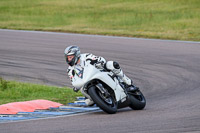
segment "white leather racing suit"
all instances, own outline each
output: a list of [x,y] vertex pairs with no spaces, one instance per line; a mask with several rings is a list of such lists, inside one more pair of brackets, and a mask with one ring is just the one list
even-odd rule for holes
[[[106,68],[106,69],[111,71],[117,75],[117,76],[121,78],[123,82],[124,82],[128,85],[131,85],[132,83],[131,79],[128,78],[123,72],[120,68],[118,63],[117,62],[109,61],[106,62],[106,61],[103,57],[97,56],[94,55],[89,53],[84,53],[86,54],[81,54],[80,58],[80,62],[77,64],[73,66],[69,66],[68,69],[68,75],[70,78],[71,82],[73,82],[77,76],[79,77],[81,78],[82,77],[82,73],[83,69],[84,68],[86,63],[84,62],[89,61],[90,61],[90,64],[95,65],[97,63],[101,62]],[[77,75],[76,77],[75,74]]]
[[[128,85],[131,85],[132,83],[132,81],[125,75],[124,75],[117,62],[109,61],[105,62],[107,61],[102,57],[93,55],[94,54],[85,53],[80,55],[80,62],[77,64],[73,66],[69,66],[68,69],[68,76],[69,76],[72,83],[73,85],[73,81],[77,80],[74,78],[78,78],[78,77],[82,78],[82,74],[86,63],[84,62],[89,61],[90,61],[90,64],[94,65],[98,63],[102,64],[106,69],[111,71],[117,75],[117,76],[121,78],[123,82],[124,82]],[[95,104],[94,103],[88,94],[83,91],[81,91],[83,95],[89,99],[86,99],[85,102],[88,106]],[[74,91],[79,91],[78,89],[74,88]]]

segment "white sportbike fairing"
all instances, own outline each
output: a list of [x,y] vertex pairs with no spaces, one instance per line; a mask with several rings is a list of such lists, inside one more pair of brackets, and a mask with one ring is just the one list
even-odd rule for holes
[[[111,72],[106,71],[102,68],[103,69],[98,69],[93,65],[92,65],[88,62],[86,62],[84,69],[82,74],[75,74],[74,81],[73,79],[72,85],[78,89],[80,89],[83,94],[84,95],[88,98],[92,100],[103,110],[108,113],[116,113],[117,109],[118,108],[125,107],[129,106],[134,109],[142,109],[145,107],[146,103],[145,99],[140,90],[136,90],[135,94],[129,94],[126,90],[121,82],[120,82],[118,77]],[[138,95],[139,96],[139,100],[134,97],[134,95]],[[137,106],[135,107],[132,106]]]

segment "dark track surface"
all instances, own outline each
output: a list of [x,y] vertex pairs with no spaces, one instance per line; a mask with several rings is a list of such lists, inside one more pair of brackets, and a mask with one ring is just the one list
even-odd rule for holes
[[6,79],[62,86],[66,85],[70,87],[70,83],[66,73],[67,67],[64,58],[63,53],[66,46],[72,44],[80,46],[82,52],[90,52],[96,55],[105,57],[108,60],[113,60],[118,61],[126,74],[133,79],[136,85],[140,87],[147,100],[147,105],[145,109],[141,111],[133,111],[128,108],[120,110],[117,114],[111,115],[100,112],[74,116],[69,116],[51,119],[5,123],[0,124],[0,133],[64,133],[76,133],[80,132],[85,133],[125,133],[129,132],[146,133],[166,133],[189,132],[200,133],[200,43],[191,42],[171,41],[155,40],[98,36],[71,34],[60,34],[36,32],[28,32],[16,31],[0,30],[0,75]]

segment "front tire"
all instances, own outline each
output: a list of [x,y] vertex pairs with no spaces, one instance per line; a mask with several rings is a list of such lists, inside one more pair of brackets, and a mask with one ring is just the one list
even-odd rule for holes
[[102,93],[94,86],[93,86],[88,89],[88,93],[94,102],[95,103],[96,103],[99,108],[100,108],[105,112],[111,114],[113,114],[117,112],[117,104],[114,98],[114,97],[111,96],[107,98],[104,98]]
[[135,110],[140,110],[144,109],[144,108],[146,105],[146,100],[144,96],[140,90],[137,90],[137,91],[130,93],[129,94],[129,98],[131,102],[132,103],[128,106]]

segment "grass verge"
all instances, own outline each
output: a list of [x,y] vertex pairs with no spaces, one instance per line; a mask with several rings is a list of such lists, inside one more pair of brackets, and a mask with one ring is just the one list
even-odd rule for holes
[[29,83],[25,83],[13,81],[8,81],[1,78],[0,79],[0,105],[12,102],[28,101],[29,100],[43,99],[61,103],[65,105],[70,102],[74,101],[77,96],[82,96],[81,92],[77,93],[73,92],[73,90],[68,88],[62,87],[61,88],[59,87],[42,85]]
[[0,0],[0,28],[5,29],[12,29],[35,30],[48,31],[69,32],[78,33],[95,34],[110,35],[125,36],[136,37],[153,38],[166,39],[185,40],[200,41],[200,0],[113,0],[64,0]]

